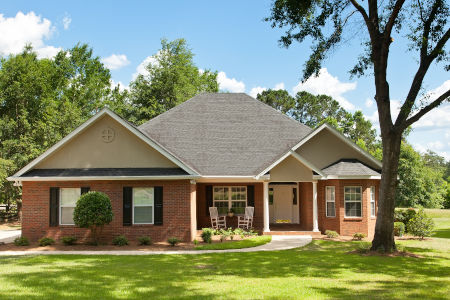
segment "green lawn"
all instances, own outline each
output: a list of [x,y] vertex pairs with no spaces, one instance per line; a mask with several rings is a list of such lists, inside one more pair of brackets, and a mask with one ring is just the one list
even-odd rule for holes
[[258,236],[254,237],[238,241],[220,243],[208,244],[195,247],[196,250],[217,250],[236,249],[247,248],[259,246],[267,243],[271,241],[272,236]]
[[441,238],[445,238],[450,239],[450,209],[425,209],[426,213],[433,218],[434,221],[436,226],[435,232],[433,236],[436,237]]
[[[423,258],[366,256],[347,253],[357,247],[359,242],[337,242],[317,240],[304,248],[274,252],[224,253],[201,255],[110,256],[48,256],[0,257],[0,299],[175,299],[306,299],[449,299],[450,292],[450,239],[440,237],[423,241],[413,240],[399,241],[408,251],[420,254]],[[438,233],[449,229],[448,222],[450,211],[431,211],[436,219]]]

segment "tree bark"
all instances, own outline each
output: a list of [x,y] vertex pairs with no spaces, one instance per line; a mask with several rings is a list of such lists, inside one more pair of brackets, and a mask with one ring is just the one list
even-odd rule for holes
[[402,135],[401,132],[395,132],[383,137],[383,158],[382,173],[380,185],[378,211],[374,238],[372,242],[371,250],[377,251],[377,250],[381,249],[388,252],[395,251],[396,249],[393,230],[394,230],[395,193],[398,182],[397,178],[400,152],[401,140]]

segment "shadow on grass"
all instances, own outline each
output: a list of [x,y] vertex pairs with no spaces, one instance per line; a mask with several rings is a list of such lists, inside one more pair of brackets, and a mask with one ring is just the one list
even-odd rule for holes
[[443,238],[450,239],[450,228],[445,228],[447,229],[439,229],[434,231],[433,237],[439,238]]
[[[447,297],[450,268],[439,259],[432,257],[421,258],[365,256],[345,253],[357,247],[357,242],[341,242],[315,241],[303,248],[286,251],[197,255],[116,256],[40,256],[2,259],[0,273],[0,289],[4,298],[49,299],[71,298],[76,299],[94,298],[99,299],[111,298],[206,299],[225,298],[229,299],[250,298],[303,298],[299,293],[308,291],[326,298],[419,298],[438,299]],[[255,290],[249,292],[246,288],[256,282],[261,283]],[[292,293],[287,297],[282,297],[287,293]]]

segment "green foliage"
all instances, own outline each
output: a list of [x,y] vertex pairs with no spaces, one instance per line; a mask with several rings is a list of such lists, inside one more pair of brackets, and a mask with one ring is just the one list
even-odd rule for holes
[[168,237],[168,243],[172,246],[173,246],[177,245],[180,241],[178,238],[174,237],[170,237],[169,239]]
[[19,237],[18,237],[14,240],[14,244],[17,246],[28,246],[30,244],[28,239],[26,237],[22,236]]
[[72,236],[65,236],[61,238],[61,240],[64,244],[65,245],[74,245],[76,243],[77,239],[76,237]]
[[98,243],[99,234],[100,235],[104,225],[108,224],[112,221],[113,215],[112,207],[111,202],[108,196],[102,192],[90,191],[80,197],[76,204],[73,215],[74,222],[76,226],[83,228],[88,228],[90,229],[95,243]]
[[214,229],[210,228],[203,228],[202,231],[201,236],[202,240],[206,243],[211,243],[212,241],[212,237],[214,234]]
[[433,233],[434,225],[434,221],[426,214],[422,208],[417,212],[417,213],[409,222],[407,225],[408,229],[408,232],[423,239],[424,237],[429,236]]
[[394,221],[397,222],[401,222],[406,225],[407,225],[412,218],[416,215],[416,210],[413,208],[404,209],[402,208],[396,208],[394,212]]
[[328,230],[327,231],[326,229],[325,234],[328,238],[337,238],[339,235],[336,231]]
[[128,240],[124,235],[120,235],[114,238],[113,239],[112,244],[118,246],[124,246],[129,244]]
[[152,239],[150,237],[146,236],[142,236],[138,238],[138,241],[140,245],[151,245],[152,243]]
[[193,240],[194,245],[198,245],[199,243],[200,242],[196,239]]
[[405,224],[402,222],[394,222],[394,236],[402,237],[405,232]]
[[42,237],[44,238],[39,239],[38,244],[41,246],[46,246],[51,245],[55,243],[55,240],[51,238],[47,237]]
[[365,239],[366,235],[362,233],[354,233],[353,235],[353,239],[356,240],[361,241],[364,237]]
[[195,65],[193,61],[194,55],[184,39],[177,39],[170,42],[164,39],[161,42],[161,48],[157,53],[153,55],[153,59],[146,67],[147,75],[138,75],[136,79],[130,83],[130,99],[131,107],[129,113],[125,116],[131,121],[137,124],[141,124],[150,119],[168,110],[198,94],[204,92],[218,92],[217,72],[212,72],[208,70],[201,71]]

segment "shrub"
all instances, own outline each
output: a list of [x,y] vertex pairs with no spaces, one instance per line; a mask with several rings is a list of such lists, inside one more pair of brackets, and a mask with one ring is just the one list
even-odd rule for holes
[[44,238],[41,238],[38,242],[40,246],[46,246],[54,244],[55,242],[52,238],[46,237],[42,237]]
[[66,245],[74,245],[77,240],[77,238],[73,236],[65,236],[61,238],[61,241]]
[[90,228],[94,243],[98,245],[98,240],[104,226],[112,221],[113,217],[113,214],[111,202],[108,196],[104,193],[92,191],[94,192],[89,192],[81,196],[77,202],[74,210],[73,217],[75,225],[82,228]]
[[14,244],[17,246],[27,246],[29,245],[29,241],[26,237],[22,236],[21,237],[17,237],[14,241]]
[[180,242],[181,241],[177,238],[175,237],[171,237],[169,238],[168,239],[168,243],[172,246],[174,246]]
[[[394,212],[394,221],[397,222],[401,222],[407,225],[411,219],[415,216],[417,212],[416,211],[414,208],[410,208],[406,209],[396,209]],[[409,231],[409,229],[405,227],[406,231]]]
[[434,227],[434,223],[432,219],[427,215],[425,213],[422,207],[409,222],[407,228],[408,226],[408,232],[423,239],[425,236],[429,236],[432,234]]
[[358,243],[357,249],[356,249],[359,253],[364,254],[369,252],[371,247],[371,243],[365,242],[361,242],[363,243]]
[[199,243],[200,242],[196,239],[193,240],[194,245],[198,245]]
[[366,235],[362,233],[354,233],[353,235],[353,239],[356,240],[361,241],[364,237],[365,239]]
[[123,246],[128,245],[128,241],[126,237],[124,235],[120,235],[120,236],[115,237],[112,242],[113,244],[114,245],[119,246]]
[[209,228],[203,228],[202,231],[201,236],[202,240],[206,243],[210,243],[212,242],[212,238],[214,231],[213,229]]
[[402,222],[394,222],[394,236],[402,237],[405,232],[405,224]]
[[150,237],[146,236],[142,236],[138,238],[138,241],[140,245],[151,245],[152,243],[152,241]]
[[325,233],[328,238],[337,238],[339,235],[336,231],[328,230],[326,230]]

